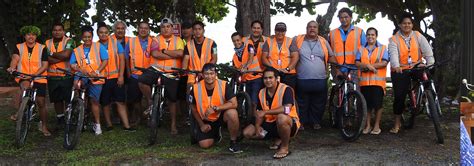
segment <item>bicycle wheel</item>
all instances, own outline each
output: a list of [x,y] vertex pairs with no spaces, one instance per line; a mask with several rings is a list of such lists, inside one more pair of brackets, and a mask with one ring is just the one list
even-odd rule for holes
[[153,95],[153,104],[150,112],[149,125],[150,125],[149,145],[152,145],[156,143],[157,133],[159,123],[160,113],[161,100],[162,100],[160,95],[156,93],[156,94]]
[[359,91],[351,91],[347,94],[347,98],[339,114],[339,122],[341,134],[343,138],[348,141],[353,141],[357,140],[365,126],[366,121],[367,109],[365,98],[363,96]]
[[21,104],[17,113],[16,128],[16,144],[17,148],[18,148],[22,147],[25,143],[28,132],[29,126],[30,126],[29,122],[30,116],[28,113],[28,111],[33,103],[31,102],[30,97],[27,96],[22,98]]
[[444,143],[444,140],[443,135],[441,129],[440,122],[440,118],[438,110],[436,104],[434,100],[433,92],[430,90],[426,90],[424,93],[424,94],[426,98],[425,102],[425,106],[426,112],[429,112],[430,116],[431,119],[434,125],[435,131],[436,131],[437,143],[442,144]]
[[74,149],[77,144],[78,144],[81,132],[82,132],[84,120],[84,101],[80,98],[77,97],[72,100],[71,106],[65,113],[65,118],[66,124],[65,122],[64,140],[63,147],[68,150],[70,150]]
[[337,114],[339,111],[337,111],[337,107],[339,103],[338,97],[337,96],[338,88],[335,87],[337,86],[333,86],[331,89],[331,90],[328,103],[328,108],[329,124],[331,127],[338,128],[339,123],[336,121],[338,121],[337,118],[338,117]]
[[196,138],[196,136],[198,132],[198,130],[200,130],[196,121],[191,111],[192,111],[189,107],[189,116],[188,114],[190,121],[190,141],[191,145],[197,144],[198,142]]
[[247,93],[243,92],[239,92],[236,97],[237,97],[238,106],[237,109],[239,117],[240,123],[242,124],[246,124],[250,122],[252,117],[253,112],[252,111],[252,102],[250,97]]

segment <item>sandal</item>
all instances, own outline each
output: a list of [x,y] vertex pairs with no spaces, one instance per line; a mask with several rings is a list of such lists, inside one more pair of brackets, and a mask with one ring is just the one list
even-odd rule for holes
[[392,128],[389,132],[393,134],[398,134],[400,132],[401,128]]
[[373,129],[374,128],[365,128],[362,133],[365,134],[366,134],[370,133]]
[[280,153],[276,152],[273,156],[274,159],[282,159],[290,155],[291,153],[291,151],[286,152],[288,153]]
[[9,119],[13,121],[16,121],[17,119],[17,115],[16,114],[12,114]]
[[47,130],[43,130],[41,131],[45,137],[47,137],[51,136],[51,133]]
[[377,129],[379,130],[372,130],[370,133],[370,134],[375,135],[379,135],[381,133],[381,129]]
[[280,148],[281,144],[272,144],[273,145],[269,146],[269,149],[272,150],[278,150]]

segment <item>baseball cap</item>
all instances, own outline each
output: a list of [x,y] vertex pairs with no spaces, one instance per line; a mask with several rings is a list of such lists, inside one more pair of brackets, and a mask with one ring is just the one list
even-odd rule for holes
[[281,31],[285,32],[287,29],[286,24],[282,22],[278,22],[275,26],[275,31],[280,31],[281,33]]
[[161,24],[159,25],[169,24],[173,24],[173,23],[170,18],[164,18],[161,20]]

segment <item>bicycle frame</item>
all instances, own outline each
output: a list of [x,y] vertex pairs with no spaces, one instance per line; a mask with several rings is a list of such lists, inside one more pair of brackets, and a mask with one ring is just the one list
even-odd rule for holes
[[[441,110],[434,82],[428,75],[427,72],[423,71],[422,70],[422,74],[421,78],[412,78],[415,76],[412,76],[410,86],[409,98],[410,104],[413,108],[413,109],[417,109],[421,108],[422,104],[422,99],[423,95],[426,90],[427,89],[432,90],[434,97],[435,103],[437,108],[438,109],[434,111],[438,111],[439,115],[441,115]],[[426,109],[426,115],[430,115],[429,109]],[[425,103],[424,102],[425,106],[429,104]],[[427,87],[424,86],[426,85]],[[424,101],[427,102],[429,101]]]
[[[339,91],[337,97],[338,95],[338,109],[342,108],[343,106],[342,104],[347,100],[347,94],[348,94],[350,90],[352,90],[356,91],[357,89],[357,84],[352,81],[352,78],[351,73],[347,73],[349,74],[343,78],[341,82],[342,83],[336,84],[336,87],[338,91]],[[345,114],[347,114],[349,109],[347,108],[343,110]],[[346,105],[344,106],[346,107],[348,106]]]

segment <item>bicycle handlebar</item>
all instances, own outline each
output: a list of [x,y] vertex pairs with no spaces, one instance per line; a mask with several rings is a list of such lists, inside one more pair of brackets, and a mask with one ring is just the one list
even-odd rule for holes
[[338,67],[343,67],[348,69],[349,70],[360,70],[356,67],[343,64],[339,64],[331,62],[328,62],[332,65],[334,65]]
[[229,70],[234,73],[242,74],[251,73],[263,73],[263,71],[256,71],[252,70],[242,71],[232,66],[224,65],[218,65],[225,69]]
[[201,71],[195,70],[191,70],[179,68],[172,67],[171,70],[173,70],[177,71],[182,74],[192,73],[196,74],[201,73]]
[[14,71],[10,74],[18,76],[26,76],[33,77],[30,79],[34,80],[35,79],[39,79],[48,78],[48,76],[38,75],[29,74],[16,71]]
[[469,91],[474,91],[474,85],[468,83],[467,80],[468,79],[463,79],[462,82],[466,87]]
[[80,74],[73,73],[65,69],[61,68],[57,68],[57,70],[64,72],[66,75],[80,77],[78,78],[83,78],[98,79],[106,79],[106,77],[92,77],[83,75],[82,73]]

